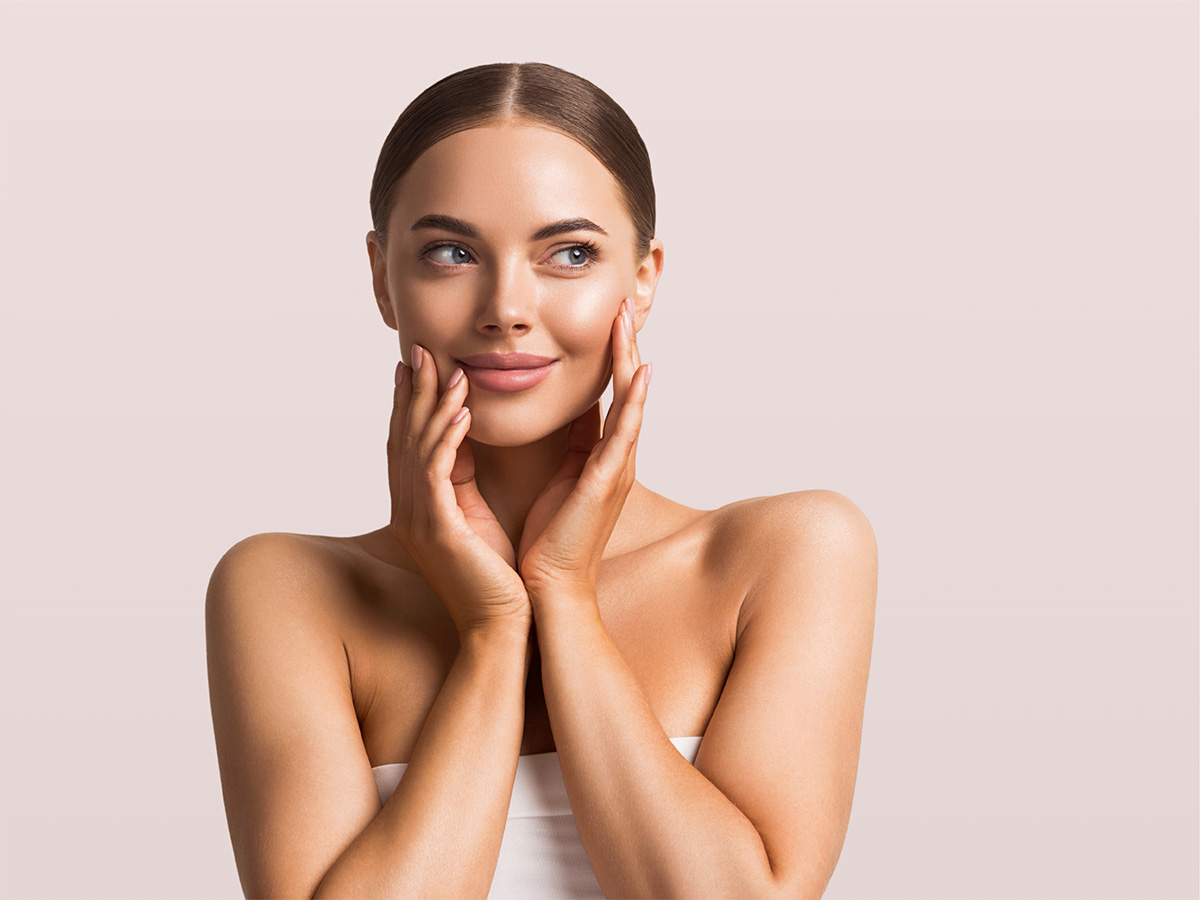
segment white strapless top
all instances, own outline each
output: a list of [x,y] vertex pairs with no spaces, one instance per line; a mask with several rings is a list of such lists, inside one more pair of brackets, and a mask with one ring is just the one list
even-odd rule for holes
[[[556,751],[519,756],[506,827],[488,900],[516,898],[523,900],[571,900],[604,897],[592,870],[577,830]],[[382,804],[386,803],[398,785],[408,764],[400,763],[374,767],[373,771]],[[671,742],[690,763],[694,763],[703,737],[670,737]]]

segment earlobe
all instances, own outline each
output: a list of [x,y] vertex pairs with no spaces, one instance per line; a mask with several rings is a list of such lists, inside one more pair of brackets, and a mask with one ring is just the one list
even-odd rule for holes
[[662,242],[656,238],[651,240],[647,255],[641,262],[635,275],[636,291],[632,298],[634,306],[634,322],[635,330],[640,330],[643,325],[652,305],[658,280],[662,272],[664,260],[664,250]]
[[396,322],[392,308],[386,297],[382,297],[376,296],[377,306],[386,324],[393,330],[398,331],[398,326]]

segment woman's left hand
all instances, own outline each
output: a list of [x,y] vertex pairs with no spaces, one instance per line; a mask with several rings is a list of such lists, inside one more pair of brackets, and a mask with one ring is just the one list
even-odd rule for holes
[[517,555],[519,571],[532,600],[548,590],[580,591],[594,596],[599,563],[635,478],[635,457],[652,365],[641,365],[634,334],[632,302],[626,299],[613,324],[612,341],[614,397],[601,429],[599,401],[571,424],[565,461],[532,505],[525,522]]

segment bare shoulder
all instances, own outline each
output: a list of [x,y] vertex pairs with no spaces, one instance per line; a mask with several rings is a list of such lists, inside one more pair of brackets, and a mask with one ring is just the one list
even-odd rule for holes
[[212,663],[224,662],[223,656],[252,634],[255,642],[293,646],[300,630],[311,650],[319,650],[340,672],[348,666],[349,657],[348,641],[354,625],[355,599],[361,596],[370,579],[364,567],[344,540],[317,535],[277,532],[267,532],[249,536],[232,545],[217,562],[209,581],[205,601],[205,617]]
[[713,551],[738,570],[745,590],[739,611],[734,659],[719,702],[709,722],[695,765],[757,828],[781,895],[821,897],[834,869],[847,831],[857,772],[874,627],[877,557],[874,531],[861,510],[844,495],[828,490],[811,490],[741,501],[721,508]]
[[[760,598],[786,596],[798,598],[820,594],[812,589],[821,582],[857,580],[863,587],[853,594],[874,600],[873,586],[877,577],[877,544],[874,530],[863,511],[846,496],[833,490],[815,489],[752,498],[727,505],[716,511],[711,525],[711,556],[717,566],[740,573],[745,587],[745,599],[739,621],[739,632]],[[781,581],[794,590],[778,591]]]
[[206,603],[210,616],[232,603],[274,604],[287,606],[293,614],[303,606],[314,607],[324,598],[331,596],[331,588],[343,586],[347,580],[346,566],[333,542],[319,536],[273,532],[252,535],[239,541],[227,550],[217,563],[210,579]]
[[340,592],[347,573],[332,545],[316,537],[268,532],[240,540],[221,557],[211,576],[206,599],[206,634],[210,696],[223,794],[236,861],[245,896],[311,896],[331,863],[380,808],[353,701],[348,661],[332,597]]
[[852,500],[837,491],[821,489],[810,489],[774,495],[755,497],[730,503],[717,510],[725,524],[732,529],[749,530],[762,539],[782,526],[806,529],[825,528],[841,523],[845,525],[858,524],[870,528],[867,517]]
[[330,569],[330,540],[320,536],[278,532],[267,532],[252,535],[237,542],[226,551],[217,564],[214,574],[232,574],[247,575],[266,570],[281,574],[300,566],[297,575],[316,574],[321,568]]

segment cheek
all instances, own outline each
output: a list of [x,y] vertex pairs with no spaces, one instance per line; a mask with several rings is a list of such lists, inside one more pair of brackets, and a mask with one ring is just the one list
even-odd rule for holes
[[441,281],[419,277],[420,273],[405,260],[398,257],[389,261],[388,286],[397,318],[397,328],[402,343],[420,342],[436,346],[461,328],[461,306],[470,302],[449,280]]
[[405,285],[394,296],[398,298],[395,304],[398,329],[401,338],[409,342],[418,341],[435,347],[452,338],[462,330],[464,314],[468,314],[469,310],[459,309],[462,303],[457,303],[455,298],[437,290]]
[[576,356],[604,358],[604,354],[611,349],[612,326],[623,296],[620,286],[598,283],[575,291],[561,291],[562,296],[546,298],[550,301],[543,306],[543,319],[564,351]]

